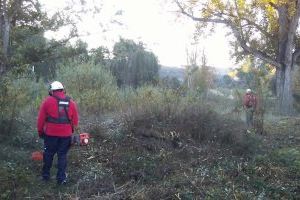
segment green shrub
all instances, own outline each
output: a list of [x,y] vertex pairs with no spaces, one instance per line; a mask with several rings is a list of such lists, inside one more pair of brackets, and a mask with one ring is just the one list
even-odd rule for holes
[[10,74],[0,79],[0,122],[1,124],[0,129],[0,133],[7,136],[9,136],[13,131],[15,136],[18,133],[23,132],[29,125],[32,121],[34,113],[36,115],[38,107],[42,99],[43,94],[42,93],[43,84],[37,83],[31,78],[20,78]]
[[132,116],[137,115],[136,117],[143,116],[156,117],[160,119],[166,119],[174,115],[173,111],[175,112],[180,100],[180,96],[175,90],[169,89],[164,89],[158,88],[151,86],[144,86],[135,90],[131,89],[122,90],[121,94],[121,98],[123,103],[123,108],[128,108]]
[[91,63],[75,64],[77,63],[71,63],[66,66],[61,66],[57,74],[57,80],[61,81],[65,86],[67,91],[75,100],[78,104],[81,111],[82,112],[98,114],[104,111],[111,111],[116,109],[119,105],[118,93],[118,89],[114,78],[109,71],[100,65],[95,65]]
[[[258,150],[258,142],[256,138],[244,135],[245,128],[243,123],[240,121],[228,119],[217,114],[209,104],[205,103],[200,97],[192,93],[183,96],[175,90],[169,90],[156,88],[148,86],[137,89],[134,93],[133,91],[127,92],[127,99],[130,103],[131,108],[125,119],[128,131],[133,131],[143,129],[155,129],[159,133],[174,131],[179,134],[179,138],[186,140],[192,139],[198,142],[216,142],[224,146],[232,146],[232,152],[239,155],[246,154],[251,154]],[[163,134],[157,137],[165,137]]]

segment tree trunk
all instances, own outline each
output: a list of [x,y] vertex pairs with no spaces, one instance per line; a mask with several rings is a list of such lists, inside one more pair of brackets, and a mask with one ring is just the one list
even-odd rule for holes
[[295,31],[297,27],[299,18],[299,10],[292,20],[289,19],[288,11],[288,7],[286,5],[278,6],[278,12],[279,16],[278,23],[279,23],[278,52],[277,62],[282,65],[276,69],[277,73],[276,72],[277,78],[276,83],[277,95],[279,102],[279,109],[280,113],[284,115],[288,115],[292,114],[293,108],[292,82],[293,56],[293,52],[295,41]]
[[10,34],[10,27],[9,16],[8,18],[7,14],[6,12],[4,16],[3,33],[2,38],[3,46],[3,50],[2,48],[4,56],[6,59],[8,55],[9,38]]
[[293,104],[292,85],[292,65],[290,65],[283,68],[276,70],[278,71],[277,75],[277,79],[276,83],[277,87],[277,92],[279,108],[279,112],[284,115],[289,115],[293,113]]
[[277,99],[281,98],[279,97],[282,96],[283,86],[282,81],[283,83],[284,77],[284,72],[282,70],[278,69],[276,71],[276,95]]
[[8,1],[4,0],[1,5],[1,27],[2,47],[2,54],[3,54],[0,65],[0,75],[4,74],[6,70],[8,57],[8,53],[10,34],[10,19],[8,13],[7,2]]

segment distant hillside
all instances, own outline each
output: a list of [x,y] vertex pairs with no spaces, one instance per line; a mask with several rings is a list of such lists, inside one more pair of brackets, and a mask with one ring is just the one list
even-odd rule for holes
[[223,75],[229,74],[227,73],[231,70],[227,68],[215,68],[216,70],[216,74],[220,76],[225,76]]
[[183,82],[184,81],[184,77],[185,71],[184,73],[184,68],[173,67],[165,66],[161,66],[159,73],[159,76],[162,78],[169,76],[170,77],[176,77],[179,81]]
[[[169,76],[170,77],[175,77],[182,82],[184,81],[185,74],[185,70],[184,68],[174,67],[167,66],[163,66],[160,68],[159,75],[162,78]],[[227,74],[228,73],[228,69],[219,68],[215,68],[216,72],[216,76],[220,78]]]

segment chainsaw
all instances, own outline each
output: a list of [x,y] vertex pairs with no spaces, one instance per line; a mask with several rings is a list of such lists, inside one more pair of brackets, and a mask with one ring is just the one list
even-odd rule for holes
[[71,144],[74,145],[84,146],[88,145],[89,141],[90,135],[89,133],[79,133],[81,134],[72,135],[71,140]]
[[[75,134],[71,136],[71,146],[87,146],[89,144],[90,134],[88,133],[82,133],[78,134]],[[31,159],[35,161],[39,161],[43,160],[43,152],[41,151],[36,151],[31,153]]]

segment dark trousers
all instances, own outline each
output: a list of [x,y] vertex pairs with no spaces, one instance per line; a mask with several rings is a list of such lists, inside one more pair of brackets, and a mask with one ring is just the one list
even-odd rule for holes
[[71,143],[71,137],[63,137],[49,136],[45,136],[44,141],[44,152],[43,161],[44,163],[42,171],[42,175],[44,179],[48,180],[50,177],[50,170],[52,166],[53,157],[57,152],[57,159],[58,157],[57,164],[57,177],[56,175],[57,182],[61,182],[65,180],[66,178],[66,173],[65,173],[67,165],[67,153],[70,147]]
[[254,109],[253,107],[249,107],[247,108],[246,109],[246,122],[248,130],[249,128],[253,128],[254,122],[253,124]]

